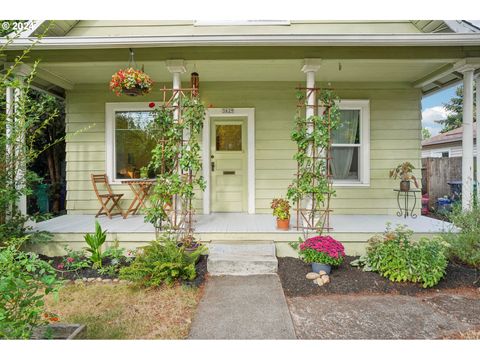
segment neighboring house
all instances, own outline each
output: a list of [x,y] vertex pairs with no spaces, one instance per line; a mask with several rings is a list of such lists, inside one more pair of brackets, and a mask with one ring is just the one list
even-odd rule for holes
[[[433,157],[462,157],[462,146],[463,126],[458,128],[444,133],[442,133],[422,141],[422,158]],[[476,123],[474,123],[473,129],[474,139],[473,153],[476,158]]]
[[[69,215],[95,214],[99,206],[90,181],[90,173],[107,173],[115,192],[125,193],[122,205],[127,208],[132,196],[127,186],[120,184],[121,179],[138,176],[137,170],[148,162],[149,148],[146,142],[133,146],[132,136],[143,136],[139,130],[118,128],[120,116],[128,112],[133,119],[148,117],[148,102],[159,100],[161,87],[171,85],[174,77],[189,87],[191,71],[200,73],[200,96],[208,107],[204,149],[211,149],[214,157],[217,150],[212,140],[222,135],[207,131],[223,124],[238,124],[244,137],[227,170],[236,171],[236,178],[217,180],[224,175],[212,172],[209,158],[204,156],[204,170],[209,186],[196,205],[199,213],[229,212],[255,214],[270,213],[270,201],[276,197],[284,197],[296,171],[295,145],[290,139],[296,108],[295,87],[306,86],[306,78],[314,78],[316,87],[333,87],[340,97],[343,125],[340,130],[353,134],[346,143],[333,142],[333,162],[337,169],[333,180],[336,194],[331,203],[334,216],[373,216],[369,218],[342,218],[342,224],[333,225],[336,236],[350,245],[350,249],[359,249],[372,232],[382,231],[385,220],[376,221],[379,226],[363,232],[358,229],[375,223],[376,218],[396,217],[398,206],[393,189],[398,187],[398,180],[388,179],[389,170],[405,160],[411,162],[417,169],[421,169],[421,100],[423,96],[460,81],[465,73],[468,81],[480,67],[480,30],[466,21],[391,21],[61,21],[36,45],[28,61],[41,60],[35,86],[65,98],[68,137],[66,146],[67,210]],[[117,97],[107,88],[111,75],[128,64],[129,48],[134,49],[136,62],[156,81],[154,91],[146,97]],[[15,40],[9,47],[8,61],[31,42],[30,36],[41,33],[42,24],[38,24],[27,37]],[[250,237],[255,240],[264,239],[287,242],[298,238],[298,233],[281,234],[266,232]],[[150,240],[152,235],[136,237],[131,235],[117,238],[132,242]],[[65,227],[63,239],[75,238]],[[219,234],[201,239],[226,239]],[[86,128],[84,132],[71,136],[75,132]]]

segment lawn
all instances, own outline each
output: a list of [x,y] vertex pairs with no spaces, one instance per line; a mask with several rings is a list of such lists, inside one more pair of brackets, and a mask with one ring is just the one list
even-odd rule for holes
[[68,284],[60,292],[58,301],[52,296],[48,296],[46,300],[47,311],[58,314],[61,323],[78,323],[87,325],[86,333],[81,337],[88,339],[182,339],[187,337],[193,316],[200,297],[200,289],[178,285],[157,289],[144,289],[136,288],[123,284]]

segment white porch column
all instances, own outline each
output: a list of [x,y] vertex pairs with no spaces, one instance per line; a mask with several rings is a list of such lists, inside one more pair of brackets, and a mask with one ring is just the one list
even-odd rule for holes
[[[315,92],[310,90],[315,88],[315,77],[316,73],[320,67],[321,63],[321,59],[304,59],[304,64],[301,70],[303,72],[306,74],[306,115],[307,122],[311,116],[315,115]],[[305,203],[300,205],[302,207],[311,208],[313,199],[307,199]],[[313,124],[307,124],[307,132],[310,133],[313,131]],[[313,225],[314,221],[314,214],[312,213],[309,220]],[[307,149],[307,153],[311,156],[313,151],[311,147]]]
[[462,70],[463,76],[464,95],[463,104],[463,126],[462,149],[462,210],[470,210],[473,204],[472,200],[473,184],[473,82],[474,68],[469,67]]
[[[480,145],[479,141],[480,133],[480,73],[477,74],[475,79],[476,95],[476,162],[477,196],[477,202],[480,201]],[[479,204],[477,203],[478,207]]]
[[[15,122],[24,121],[15,114],[18,110],[18,104],[21,94],[21,90],[10,87],[6,87],[6,104],[7,122],[6,127],[7,147],[6,151],[8,166],[12,166],[15,161],[15,158],[19,156],[23,156],[19,147],[25,146],[24,141],[24,134],[13,134]],[[24,164],[20,164],[15,175],[16,187],[23,186],[18,184],[23,183],[26,170]],[[21,214],[26,215],[27,213],[27,200],[25,195],[22,195],[18,200],[16,205]],[[20,137],[15,143],[10,140],[11,136],[18,136],[21,135]]]
[[[181,89],[181,74],[185,73],[186,72],[186,68],[184,62],[184,60],[180,59],[176,60],[167,60],[166,65],[168,70],[172,75],[173,78],[172,83],[172,89],[176,90]],[[177,111],[176,110],[174,115],[177,120],[179,116],[179,112]]]

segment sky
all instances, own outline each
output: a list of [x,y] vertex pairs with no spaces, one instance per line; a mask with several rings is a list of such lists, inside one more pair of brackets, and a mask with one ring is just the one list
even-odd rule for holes
[[423,98],[422,103],[422,127],[427,128],[430,132],[432,136],[437,135],[442,128],[441,124],[436,123],[436,120],[444,120],[447,116],[447,111],[444,109],[443,104],[448,102],[451,98],[455,96],[456,88],[460,85],[457,85],[430,95]]

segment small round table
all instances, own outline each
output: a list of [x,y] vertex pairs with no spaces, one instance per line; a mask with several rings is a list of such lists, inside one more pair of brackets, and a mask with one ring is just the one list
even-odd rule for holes
[[[406,218],[409,217],[415,218],[418,216],[414,212],[416,206],[417,200],[416,193],[421,193],[421,189],[411,189],[408,191],[403,191],[399,189],[394,189],[395,192],[397,192],[397,202],[399,210],[397,213],[397,216]],[[410,199],[413,199],[413,205],[410,209]],[[403,204],[401,204],[401,197],[403,197]]]

